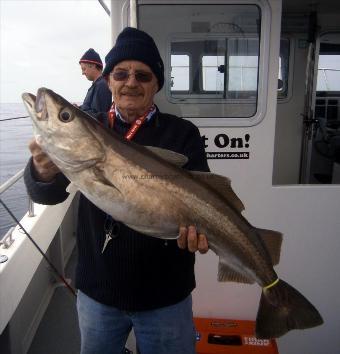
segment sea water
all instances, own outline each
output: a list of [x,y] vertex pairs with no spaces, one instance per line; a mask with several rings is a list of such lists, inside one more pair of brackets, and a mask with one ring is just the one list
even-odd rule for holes
[[[10,120],[5,119],[21,117],[28,115],[23,103],[0,103],[0,186],[18,172],[25,167],[30,156],[28,148],[28,143],[33,137],[33,131],[30,117]],[[0,196],[13,213],[19,220],[24,216],[28,209],[28,198],[22,177],[21,179]],[[0,207],[0,238],[8,231],[10,227],[15,225],[15,223],[1,204]]]

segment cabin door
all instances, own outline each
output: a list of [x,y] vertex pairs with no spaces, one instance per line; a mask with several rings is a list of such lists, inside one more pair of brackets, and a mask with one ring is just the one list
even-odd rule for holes
[[304,139],[302,149],[302,157],[300,179],[301,183],[325,184],[340,183],[340,74],[340,32],[330,32],[324,34],[319,37],[315,44],[310,44],[307,70],[304,121]]

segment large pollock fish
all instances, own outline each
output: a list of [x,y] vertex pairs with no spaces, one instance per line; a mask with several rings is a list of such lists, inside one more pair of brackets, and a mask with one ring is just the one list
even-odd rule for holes
[[32,119],[37,140],[42,148],[70,181],[92,202],[115,219],[144,234],[165,239],[173,239],[178,237],[179,226],[195,225],[198,231],[207,235],[209,246],[219,257],[218,280],[251,283],[257,282],[263,288],[256,321],[256,337],[261,338],[272,338],[281,336],[291,329],[304,329],[322,324],[322,319],[315,307],[296,290],[278,277],[273,268],[279,261],[282,234],[274,231],[255,228],[241,215],[243,205],[231,188],[228,178],[210,173],[190,172],[179,167],[187,160],[181,155],[157,148],[145,147],[124,139],[115,133],[103,127],[95,120],[49,89],[40,88],[36,96],[28,93],[23,94],[23,100]]

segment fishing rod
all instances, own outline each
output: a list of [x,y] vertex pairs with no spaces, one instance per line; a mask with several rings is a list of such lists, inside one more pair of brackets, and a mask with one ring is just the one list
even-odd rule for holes
[[10,118],[0,119],[0,122],[5,121],[13,120],[18,119],[27,118],[30,116],[21,116],[17,117],[14,117]]
[[48,264],[56,275],[73,295],[76,297],[77,296],[76,292],[74,288],[70,286],[66,279],[62,276],[58,270],[45,254],[41,249],[39,246],[25,229],[20,222],[15,216],[12,212],[2,200],[0,197],[0,202],[5,209],[8,213],[24,232],[26,235],[36,248]]

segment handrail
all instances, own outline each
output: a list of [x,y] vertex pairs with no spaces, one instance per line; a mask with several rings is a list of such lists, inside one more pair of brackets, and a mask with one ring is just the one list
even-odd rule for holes
[[14,241],[13,236],[13,232],[15,228],[16,227],[11,227],[3,237],[2,237],[0,241],[0,245],[4,248],[7,249],[11,246]]
[[21,178],[23,177],[24,173],[24,169],[22,169],[0,186],[0,194],[2,194],[4,192],[13,185]]
[[[0,186],[0,195],[3,193],[12,186],[19,180],[23,177],[24,173],[24,169],[22,169],[4,183]],[[34,204],[31,198],[28,196],[29,205],[28,206],[28,215],[29,217],[33,217],[34,215]]]
[[110,11],[106,4],[105,4],[103,0],[98,0],[98,1],[108,15],[110,16]]

